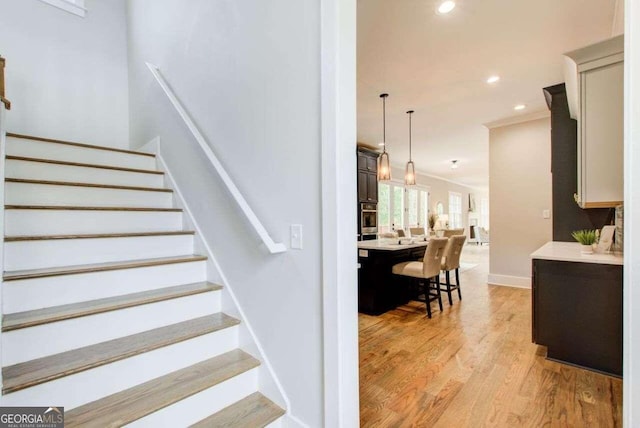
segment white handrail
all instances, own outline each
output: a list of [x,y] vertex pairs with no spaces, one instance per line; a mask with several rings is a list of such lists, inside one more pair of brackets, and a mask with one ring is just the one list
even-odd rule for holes
[[283,243],[276,243],[270,236],[226,171],[207,143],[204,137],[199,131],[177,98],[160,72],[159,67],[147,62],[146,64],[179,114],[214,167],[220,177],[256,232],[260,237],[265,245],[272,254],[288,251]]

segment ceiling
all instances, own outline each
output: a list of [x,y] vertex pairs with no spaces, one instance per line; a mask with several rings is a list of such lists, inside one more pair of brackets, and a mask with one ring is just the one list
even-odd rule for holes
[[[418,171],[479,188],[488,188],[488,130],[483,124],[518,115],[526,115],[547,110],[541,88],[563,82],[562,53],[611,37],[616,0],[456,0],[457,7],[448,15],[437,15],[435,11],[441,0],[358,0],[357,61],[358,142],[377,146],[382,140],[382,104],[378,94],[385,92],[391,94],[387,100],[387,149],[393,164],[402,165],[408,160],[408,110],[413,109],[413,159]],[[496,85],[486,84],[490,75],[498,75],[502,78]],[[449,167],[452,159],[458,159],[459,168],[454,170]],[[527,108],[517,113],[512,107],[521,103]]]

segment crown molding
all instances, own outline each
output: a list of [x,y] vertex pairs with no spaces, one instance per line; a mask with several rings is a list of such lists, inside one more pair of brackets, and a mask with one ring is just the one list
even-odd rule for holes
[[531,121],[550,117],[550,112],[548,109],[544,109],[531,113],[513,116],[501,119],[483,124],[487,129],[492,129],[501,127],[508,126]]

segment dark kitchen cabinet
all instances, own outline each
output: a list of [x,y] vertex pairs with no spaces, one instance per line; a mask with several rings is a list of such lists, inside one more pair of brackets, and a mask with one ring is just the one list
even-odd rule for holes
[[359,149],[357,153],[358,157],[358,201],[361,202],[377,203],[378,197],[377,170],[377,160],[378,154],[369,150]]
[[623,266],[617,265],[533,259],[533,287],[532,330],[533,342],[547,347],[547,358],[617,376],[622,376],[622,356]]

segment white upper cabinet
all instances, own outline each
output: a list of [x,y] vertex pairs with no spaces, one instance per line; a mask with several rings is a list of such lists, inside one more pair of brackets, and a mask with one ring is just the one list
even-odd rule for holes
[[565,75],[568,100],[571,117],[578,121],[578,186],[576,200],[582,208],[590,208],[613,207],[622,203],[624,186],[623,179],[623,150],[624,58],[624,40],[623,35],[565,54]]

